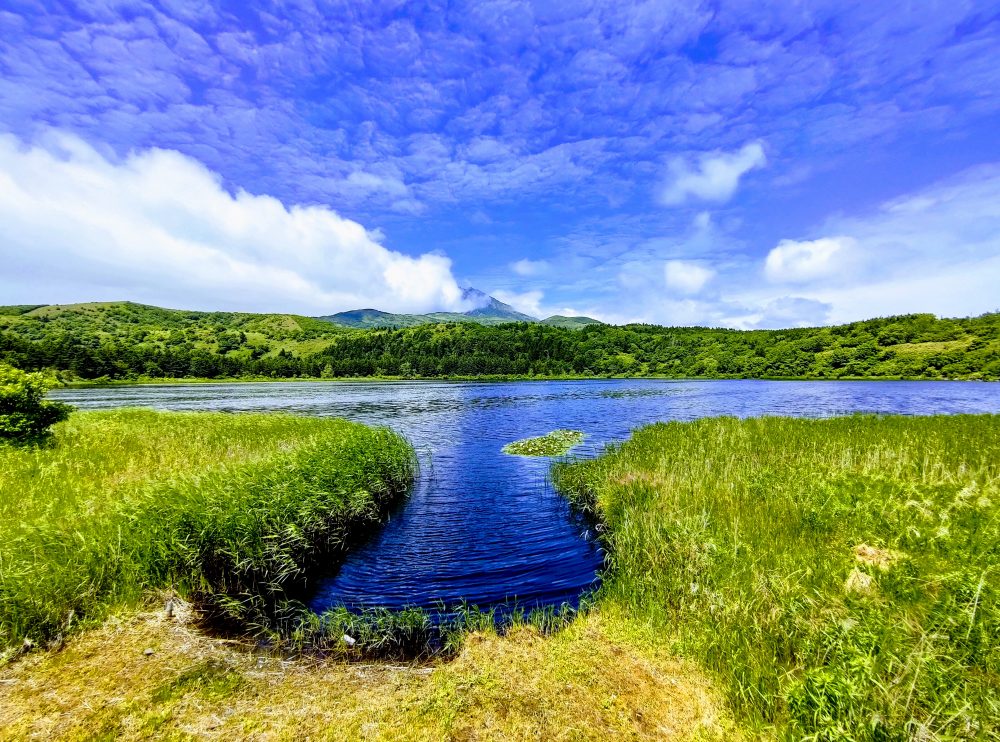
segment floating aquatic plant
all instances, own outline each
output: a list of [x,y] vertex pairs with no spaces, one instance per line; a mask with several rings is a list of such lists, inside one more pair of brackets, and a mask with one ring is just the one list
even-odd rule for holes
[[585,436],[583,432],[559,429],[542,436],[519,440],[508,444],[503,447],[503,452],[511,455],[532,456],[558,456],[566,453],[581,442]]

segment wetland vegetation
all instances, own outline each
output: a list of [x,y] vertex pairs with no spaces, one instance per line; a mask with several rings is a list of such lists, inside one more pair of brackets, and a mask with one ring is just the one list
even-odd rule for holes
[[802,739],[991,739],[1000,733],[1000,461],[1000,416],[958,416],[912,418],[859,416],[821,420],[716,418],[648,426],[595,460],[555,464],[556,484],[577,504],[605,521],[610,563],[596,604],[661,632],[665,643],[709,672],[749,729]]
[[276,414],[166,413],[138,410],[78,412],[56,427],[53,439],[43,446],[0,446],[0,647],[10,650],[25,642],[58,643],[68,630],[103,617],[112,609],[139,603],[151,590],[167,588],[193,600],[208,616],[238,627],[269,627],[289,604],[292,590],[320,558],[343,550],[359,532],[376,524],[388,507],[407,492],[415,470],[410,444],[393,432],[344,421]]
[[524,439],[512,442],[503,447],[503,452],[512,455],[553,457],[563,455],[582,442],[585,436],[583,432],[571,430],[564,430],[560,429],[541,436]]

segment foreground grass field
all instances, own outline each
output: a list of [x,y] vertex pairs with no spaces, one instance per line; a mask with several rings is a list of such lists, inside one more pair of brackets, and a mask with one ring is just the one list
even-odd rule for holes
[[583,507],[596,511],[606,524],[612,564],[597,603],[602,611],[614,610],[659,631],[678,654],[695,660],[713,676],[750,729],[813,739],[875,739],[998,738],[1000,724],[1000,416],[957,416],[928,418],[854,417],[817,421],[768,418],[746,420],[715,419],[650,426],[596,460],[558,465],[554,473],[558,486]]
[[203,610],[242,629],[268,623],[316,558],[343,548],[354,533],[375,523],[389,504],[407,490],[415,468],[411,447],[396,434],[344,421],[277,415],[188,414],[125,410],[78,413],[56,428],[54,439],[46,447],[0,446],[0,648],[10,653],[25,642],[58,644],[69,629],[102,617],[109,609],[138,602],[152,589],[169,588],[194,599]]

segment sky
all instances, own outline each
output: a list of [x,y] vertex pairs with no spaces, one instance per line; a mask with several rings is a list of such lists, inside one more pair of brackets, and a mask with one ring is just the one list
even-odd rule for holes
[[295,312],[317,316],[364,306],[399,312],[471,309],[461,289],[474,286],[536,316],[585,314],[605,321],[754,328],[827,324],[913,312],[966,317],[1000,309],[1000,6],[987,1],[927,0],[912,3],[734,0],[452,3],[160,0],[5,0],[0,6],[0,305],[128,300],[186,309]]

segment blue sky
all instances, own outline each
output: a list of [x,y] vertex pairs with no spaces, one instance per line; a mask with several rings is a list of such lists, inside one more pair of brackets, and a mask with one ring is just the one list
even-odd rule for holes
[[460,287],[475,286],[534,314],[585,313],[607,320],[759,327],[828,323],[912,311],[966,316],[1000,308],[1000,7],[988,2],[675,2],[277,3],[6,0],[0,11],[0,219],[7,235],[0,243],[0,304],[125,299],[190,308],[327,313],[366,305],[403,312],[464,308]]

